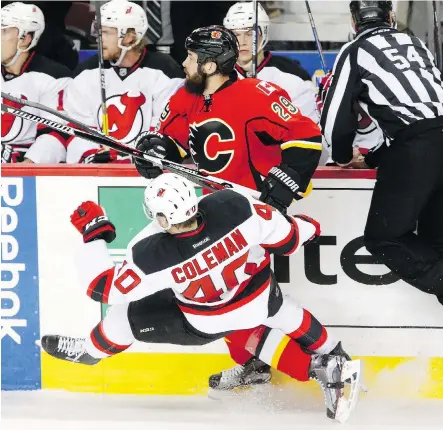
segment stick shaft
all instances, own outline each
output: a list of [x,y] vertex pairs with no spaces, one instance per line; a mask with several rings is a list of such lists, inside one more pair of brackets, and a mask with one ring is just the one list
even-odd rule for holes
[[308,0],[305,0],[306,7],[308,14],[313,34],[317,49],[320,58],[321,66],[325,74],[329,73],[328,72],[328,71],[323,53],[322,47],[318,35],[313,15],[312,14],[309,2]]
[[67,116],[37,103],[22,99],[18,99],[2,92],[1,94],[2,98],[13,101],[17,101],[24,105],[38,109],[50,113],[55,112],[55,115],[74,125],[81,124],[81,130],[34,114],[2,103],[1,106],[1,111],[33,122],[38,124],[42,124],[57,131],[73,136],[79,137],[116,150],[136,158],[142,159],[181,175],[196,184],[207,189],[214,191],[227,188],[231,188],[237,191],[248,194],[256,198],[260,196],[259,192],[243,186],[208,175],[204,175],[196,170],[168,160],[155,157],[134,148],[124,145],[117,140],[76,121],[72,120]]

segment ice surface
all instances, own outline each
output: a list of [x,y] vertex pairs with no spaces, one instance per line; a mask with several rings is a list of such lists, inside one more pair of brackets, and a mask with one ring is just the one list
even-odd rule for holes
[[[320,399],[282,391],[274,387],[263,389],[259,394],[245,393],[220,401],[211,400],[205,397],[185,396],[147,396],[82,394],[50,391],[30,392],[2,392],[2,421],[0,426],[2,430],[74,430],[116,430],[206,430],[210,429],[221,430],[233,429],[252,430],[324,430],[328,428],[335,429],[342,425],[326,418],[323,405]],[[343,430],[420,430],[443,429],[443,400],[401,400],[375,399],[370,394],[362,395],[356,410],[347,423],[343,425]]]

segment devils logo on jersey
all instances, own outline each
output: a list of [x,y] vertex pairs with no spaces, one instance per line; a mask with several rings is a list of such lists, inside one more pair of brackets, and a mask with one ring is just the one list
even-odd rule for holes
[[[23,119],[15,116],[11,114],[2,112],[1,117],[1,132],[2,142],[12,142],[19,136],[23,126]],[[23,105],[6,99],[2,99],[2,103],[15,108],[19,109],[23,107]],[[20,95],[20,99],[28,100],[24,95]]]
[[226,169],[232,160],[234,153],[234,143],[235,135],[233,130],[227,123],[220,119],[211,118],[198,124],[194,123],[190,127],[189,146],[192,158],[200,171],[210,174],[220,173]]
[[[109,134],[116,139],[128,143],[135,139],[142,130],[143,128],[143,116],[141,108],[147,100],[143,93],[130,91],[121,95],[116,95],[107,99],[108,120]],[[98,120],[102,128],[102,108],[100,108],[98,112]]]

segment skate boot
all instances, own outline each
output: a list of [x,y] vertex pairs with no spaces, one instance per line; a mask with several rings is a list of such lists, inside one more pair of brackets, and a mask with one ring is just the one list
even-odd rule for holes
[[93,365],[99,362],[102,359],[95,358],[89,355],[86,351],[84,346],[86,339],[84,338],[75,338],[66,336],[54,335],[44,335],[41,340],[41,345],[44,351],[45,351],[50,355],[56,358],[77,363],[89,365]]
[[239,365],[210,376],[209,381],[210,390],[214,392],[231,391],[239,387],[243,387],[264,384],[271,380],[271,375],[270,366],[255,357],[251,357],[244,365]]
[[[327,412],[327,417],[341,422],[345,422],[354,408],[358,400],[361,372],[361,365],[360,360],[352,361],[347,361],[343,355],[333,355],[332,354],[313,355],[309,371],[310,379],[316,380],[323,390]],[[350,387],[348,395],[345,395],[345,385]]]

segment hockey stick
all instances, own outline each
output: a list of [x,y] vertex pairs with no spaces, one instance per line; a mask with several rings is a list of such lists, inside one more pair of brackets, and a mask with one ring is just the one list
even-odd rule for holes
[[105,76],[104,57],[103,48],[102,31],[101,12],[100,8],[101,6],[100,1],[95,1],[96,15],[97,36],[98,50],[98,60],[100,79],[101,90],[102,112],[102,129],[105,135],[109,135],[109,126],[107,109],[106,98],[106,89]]
[[323,53],[322,47],[319,39],[315,23],[314,18],[311,11],[310,5],[308,0],[305,0],[306,7],[308,14],[312,30],[320,60],[322,68],[325,74],[329,73],[328,72],[328,71]]
[[258,27],[258,14],[259,6],[257,0],[253,0],[253,7],[254,23],[253,28],[252,51],[252,55],[251,74],[253,78],[257,78],[258,60],[258,32],[259,34]]
[[1,104],[1,111],[36,123],[45,125],[50,128],[72,136],[83,138],[98,144],[104,145],[131,156],[151,162],[159,167],[181,175],[196,184],[210,190],[215,191],[227,188],[233,189],[242,193],[246,193],[256,198],[260,196],[259,192],[246,187],[241,186],[229,181],[224,181],[220,179],[201,173],[196,170],[168,160],[151,156],[141,151],[123,144],[114,139],[86,126],[80,122],[72,120],[65,115],[37,103],[22,99],[16,98],[2,92],[1,96],[5,99],[12,101],[53,114],[83,129],[79,129],[27,112],[15,107]]

